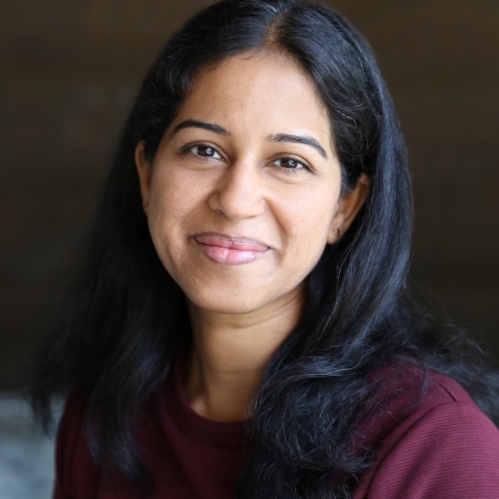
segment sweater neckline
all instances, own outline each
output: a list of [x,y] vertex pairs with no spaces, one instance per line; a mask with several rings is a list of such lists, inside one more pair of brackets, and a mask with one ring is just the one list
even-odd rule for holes
[[227,422],[221,422],[215,421],[202,417],[193,410],[188,401],[183,384],[181,364],[177,364],[172,367],[172,374],[167,381],[164,400],[167,413],[180,431],[190,438],[210,444],[225,447],[240,446],[246,434],[245,429],[245,421]]

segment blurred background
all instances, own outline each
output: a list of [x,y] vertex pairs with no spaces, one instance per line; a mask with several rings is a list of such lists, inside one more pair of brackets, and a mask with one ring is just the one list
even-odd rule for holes
[[[143,76],[167,37],[188,17],[211,1],[196,0],[141,0],[60,0],[1,2],[3,23],[0,33],[0,152],[0,176],[2,241],[0,248],[0,387],[4,405],[0,404],[0,451],[12,435],[31,435],[25,408],[13,398],[22,390],[35,344],[50,329],[62,291],[101,185],[105,177],[119,132]],[[410,152],[414,181],[416,217],[413,265],[415,276],[437,295],[455,321],[470,329],[493,358],[499,358],[499,6],[498,0],[332,0],[328,2],[346,15],[371,42],[401,117]],[[0,454],[0,496],[7,499],[6,474],[14,461]],[[5,417],[21,413],[14,431]],[[38,444],[51,455],[51,446],[39,440]],[[39,481],[40,497],[49,497]],[[25,476],[36,472],[23,469]],[[41,473],[50,474],[51,465]]]

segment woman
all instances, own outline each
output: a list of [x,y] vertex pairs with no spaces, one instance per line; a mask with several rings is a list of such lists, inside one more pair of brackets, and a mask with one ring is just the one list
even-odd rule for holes
[[390,98],[368,45],[342,17],[325,6],[288,0],[229,0],[214,4],[189,21],[166,45],[144,81],[129,118],[102,198],[87,259],[65,307],[63,324],[41,355],[32,399],[36,413],[47,423],[50,413],[50,395],[59,392],[70,394],[58,433],[56,498],[230,498],[440,498],[496,497],[499,486],[499,432],[489,418],[497,417],[496,378],[471,357],[469,343],[416,298],[408,282],[412,212],[410,184],[404,143]]

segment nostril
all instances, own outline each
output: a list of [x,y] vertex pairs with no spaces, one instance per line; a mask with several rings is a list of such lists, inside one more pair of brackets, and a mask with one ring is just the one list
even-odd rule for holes
[[246,218],[257,216],[262,213],[265,204],[261,180],[256,171],[248,171],[249,167],[243,168],[234,166],[229,168],[212,193],[209,198],[208,203],[212,210],[222,213],[230,220]]

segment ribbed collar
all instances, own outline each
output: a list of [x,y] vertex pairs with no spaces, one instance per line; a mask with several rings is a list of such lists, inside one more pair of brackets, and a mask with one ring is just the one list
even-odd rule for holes
[[210,444],[223,447],[241,446],[246,439],[245,425],[245,421],[229,422],[219,422],[207,419],[197,414],[190,406],[186,396],[182,378],[182,372],[181,365],[177,365],[171,369],[173,370],[165,386],[164,407],[166,410],[166,416],[170,418],[174,424],[183,433],[190,438]]

